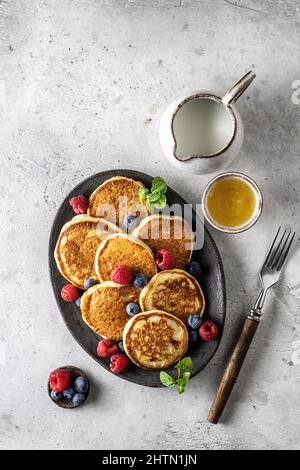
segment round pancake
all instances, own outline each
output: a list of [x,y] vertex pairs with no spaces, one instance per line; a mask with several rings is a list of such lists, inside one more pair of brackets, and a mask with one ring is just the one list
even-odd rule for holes
[[87,290],[83,295],[81,299],[81,311],[83,319],[92,330],[100,336],[118,341],[122,340],[123,330],[127,322],[131,318],[126,311],[126,305],[131,302],[138,302],[140,290],[128,285],[120,285],[109,281],[94,286]]
[[128,214],[136,215],[140,218],[147,216],[148,212],[144,204],[141,203],[137,194],[138,190],[145,187],[142,183],[122,176],[117,176],[107,180],[96,189],[89,198],[88,214],[95,217],[102,217],[120,226],[124,227],[124,217]]
[[131,318],[127,323],[124,329],[123,336],[123,342],[126,354],[137,366],[146,369],[161,369],[168,368],[179,360],[186,352],[188,345],[188,332],[186,327],[182,321],[170,314],[159,310],[151,310],[153,311],[139,313]]
[[97,275],[101,282],[109,280],[112,270],[120,264],[126,265],[131,270],[134,275],[141,273],[145,274],[150,279],[157,273],[157,269],[153,254],[148,246],[138,239],[130,235],[120,233],[109,236],[106,240],[102,242],[97,251],[95,259],[95,270]]
[[190,227],[182,217],[154,214],[143,219],[132,233],[132,235],[143,240],[151,249],[154,253],[163,248],[168,250],[176,257],[176,268],[184,269],[191,259],[194,242],[194,236]]
[[142,311],[147,311],[155,309],[162,310],[171,314],[186,322],[189,315],[194,314],[202,315],[205,308],[205,299],[201,287],[195,278],[185,271],[177,269],[162,271],[155,275],[143,289],[140,296],[140,304]]
[[111,223],[103,219],[90,217],[85,215],[78,215],[62,227],[56,246],[54,254],[58,269],[65,278],[74,285],[79,288],[84,289],[84,283],[85,279],[90,278],[98,279],[95,270],[95,257],[97,249],[103,240],[109,235],[121,231],[118,227]]

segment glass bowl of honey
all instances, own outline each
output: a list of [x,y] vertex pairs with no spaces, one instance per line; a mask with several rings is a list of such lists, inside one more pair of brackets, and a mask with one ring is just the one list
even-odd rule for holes
[[263,201],[262,194],[257,184],[249,177],[241,173],[235,172],[227,172],[219,175],[212,179],[206,186],[202,196],[202,206],[205,218],[211,226],[223,232],[230,233],[239,233],[248,229],[255,224],[260,216],[263,205]]

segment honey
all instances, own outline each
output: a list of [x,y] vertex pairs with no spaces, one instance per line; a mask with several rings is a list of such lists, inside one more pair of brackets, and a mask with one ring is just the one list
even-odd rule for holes
[[233,228],[240,227],[247,223],[252,217],[256,210],[256,197],[251,185],[241,178],[232,176],[220,179],[215,182],[210,189],[207,196],[207,211],[216,224],[220,225],[220,226]]

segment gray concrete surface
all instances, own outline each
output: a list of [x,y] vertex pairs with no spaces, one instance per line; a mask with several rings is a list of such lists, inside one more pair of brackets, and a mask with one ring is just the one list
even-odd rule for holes
[[[1,0],[0,5],[1,64],[0,69],[0,119],[1,167],[0,175],[1,245],[1,286],[0,366],[2,390],[0,404],[0,448],[164,449],[294,449],[299,448],[300,362],[299,188],[300,106],[292,102],[292,82],[299,80],[300,30],[299,0],[211,0],[115,0]],[[124,382],[102,370],[75,342],[65,327],[57,309],[48,276],[47,253],[49,230],[56,211],[65,194],[82,179],[101,170],[126,167],[161,175],[189,201],[197,202],[209,177],[188,176],[171,167],[162,155],[158,140],[158,126],[161,113],[171,99],[190,90],[205,88],[223,92],[244,72],[254,67],[258,78],[238,105],[245,122],[245,141],[241,154],[231,167],[253,176],[263,190],[265,201],[263,216],[257,225],[248,232],[235,236],[212,232],[223,258],[228,290],[227,322],[220,349],[208,367],[192,381],[183,397],[174,390],[152,390]],[[253,301],[257,290],[257,271],[276,226],[289,222],[298,228],[298,239],[282,282],[268,297],[264,318],[221,425],[210,425],[205,421],[210,404],[242,321]],[[79,365],[89,373],[94,385],[91,402],[77,411],[61,411],[49,401],[45,388],[49,370],[67,363]]]

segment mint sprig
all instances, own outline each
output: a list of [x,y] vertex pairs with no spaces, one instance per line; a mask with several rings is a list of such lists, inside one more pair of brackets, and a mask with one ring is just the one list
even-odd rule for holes
[[175,385],[176,384],[176,380],[168,374],[166,372],[162,371],[160,373],[160,380],[161,382],[164,386],[169,388]]
[[190,378],[192,368],[193,364],[191,357],[187,356],[179,361],[174,367],[177,369],[178,373],[176,379],[164,371],[160,371],[160,381],[165,387],[170,388],[177,384],[178,386],[178,391],[181,395],[185,390],[185,388]]
[[146,205],[148,212],[151,212],[151,207],[153,206],[158,209],[162,209],[166,206],[167,200],[166,195],[167,189],[167,185],[163,178],[159,177],[155,177],[152,181],[151,191],[147,188],[142,188],[137,191],[137,195],[138,195],[141,202]]

